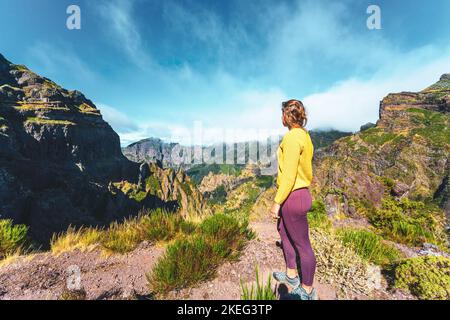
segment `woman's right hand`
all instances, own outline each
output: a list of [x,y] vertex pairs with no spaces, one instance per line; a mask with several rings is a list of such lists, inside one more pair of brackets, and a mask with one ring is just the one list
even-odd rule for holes
[[270,212],[273,219],[276,220],[279,218],[280,206],[278,203],[274,203],[271,208]]

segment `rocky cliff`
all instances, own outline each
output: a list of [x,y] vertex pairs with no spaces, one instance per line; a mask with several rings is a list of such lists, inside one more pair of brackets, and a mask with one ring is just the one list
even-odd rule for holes
[[449,171],[450,133],[448,128],[450,119],[450,75],[442,75],[439,82],[424,90],[416,93],[406,92],[387,95],[380,104],[380,117],[376,126],[337,141],[332,145],[316,154],[314,165],[315,178],[314,191],[325,199],[329,212],[333,214],[356,215],[381,207],[383,200],[389,197],[398,200],[406,198],[432,204],[436,203],[449,213],[449,191],[448,183]]
[[[114,220],[135,214],[146,205],[174,207],[169,200],[181,194],[177,186],[172,185],[173,179],[162,183],[167,191],[162,198],[157,195],[151,195],[152,201],[148,200],[145,204],[115,189],[114,184],[123,181],[138,184],[140,179],[148,179],[153,173],[124,157],[121,151],[119,137],[104,120],[95,105],[80,92],[66,90],[50,80],[36,74],[24,66],[13,64],[0,55],[0,218],[11,218],[17,223],[22,223],[30,226],[30,233],[37,242],[45,244],[54,232],[64,231],[70,225],[102,225]],[[182,205],[187,206],[191,205],[187,199],[181,199]],[[164,174],[158,174],[157,179],[164,180]]]

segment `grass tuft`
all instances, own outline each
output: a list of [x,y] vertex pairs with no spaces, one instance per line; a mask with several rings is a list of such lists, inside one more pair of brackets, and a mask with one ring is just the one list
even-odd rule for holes
[[98,245],[106,253],[110,254],[115,253],[126,253],[135,249],[141,242],[146,241],[152,242],[161,241],[168,241],[183,235],[192,233],[195,229],[195,224],[183,220],[183,218],[176,214],[168,213],[162,210],[146,211],[137,218],[128,219],[122,223],[112,223],[107,229],[89,228],[84,228],[76,229],[70,226],[66,233],[55,235],[51,241],[51,249],[53,253],[57,254],[78,249],[82,251],[89,250]]
[[248,229],[246,224],[242,224],[232,217],[221,214],[217,214],[206,219],[201,223],[195,232],[188,236],[177,240],[167,248],[165,255],[160,259],[152,271],[147,274],[147,278],[151,289],[158,294],[163,295],[173,290],[182,289],[210,279],[215,276],[218,266],[222,263],[228,260],[233,260],[237,258],[240,252],[244,247],[247,240],[253,236],[252,232]]
[[400,258],[400,252],[395,248],[384,242],[382,237],[370,231],[361,229],[350,229],[345,228],[337,230],[338,235],[341,239],[344,245],[352,247],[357,254],[365,260],[378,265],[385,265],[391,263]]
[[12,255],[18,255],[18,253],[23,251],[23,247],[26,241],[27,237],[28,227],[24,225],[14,225],[12,220],[0,220],[0,260]]
[[269,276],[266,284],[260,282],[259,271],[256,267],[256,284],[252,284],[250,287],[246,286],[241,282],[241,300],[257,300],[264,301],[277,300],[276,294],[274,292],[272,288],[272,278],[273,277]]

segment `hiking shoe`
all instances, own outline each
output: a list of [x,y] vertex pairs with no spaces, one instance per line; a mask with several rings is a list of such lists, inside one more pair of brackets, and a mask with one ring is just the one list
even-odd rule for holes
[[299,287],[300,285],[300,280],[298,276],[291,278],[287,276],[286,272],[274,272],[273,275],[274,279],[279,282],[282,283],[289,285],[290,287],[294,289]]
[[318,300],[317,292],[316,289],[313,289],[310,294],[307,293],[305,289],[301,286],[299,286],[290,293],[290,297],[294,300]]

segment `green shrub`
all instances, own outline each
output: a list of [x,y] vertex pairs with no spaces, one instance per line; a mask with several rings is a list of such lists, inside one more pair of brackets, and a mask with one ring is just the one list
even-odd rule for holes
[[369,214],[369,220],[371,224],[382,231],[383,236],[397,242],[412,245],[419,245],[425,242],[429,242],[439,245],[443,245],[446,241],[443,220],[443,214],[439,209],[432,205],[426,205],[422,202],[414,201],[405,198],[400,201],[397,201],[391,197],[383,200],[382,209],[376,209]]
[[145,231],[146,234],[145,237],[147,241],[167,241],[171,240],[175,238],[181,234],[190,234],[194,232],[196,228],[195,224],[191,222],[186,221],[182,216],[178,214],[169,213],[158,211],[151,214],[147,215],[143,217],[141,221],[142,227]]
[[151,273],[147,274],[147,278],[153,290],[157,293],[166,293],[175,289],[179,289],[191,286],[197,283],[211,279],[216,274],[216,269],[220,262],[222,257],[213,250],[213,244],[208,242],[205,236],[196,235],[186,239],[178,240],[169,246],[165,254],[158,262]]
[[327,229],[331,227],[331,222],[328,217],[325,206],[324,202],[321,200],[315,200],[312,205],[311,209],[308,214],[308,220],[310,228],[315,229],[321,228],[323,229]]
[[260,176],[256,178],[256,186],[261,187],[259,188],[267,189],[273,186],[274,182],[274,177],[272,176]]
[[274,292],[272,288],[272,277],[270,276],[268,277],[268,281],[264,284],[260,282],[259,277],[259,271],[257,267],[256,272],[256,285],[251,285],[250,287],[246,286],[241,282],[241,300],[263,300],[261,301],[277,300],[276,294]]
[[124,224],[112,223],[108,229],[102,233],[100,245],[108,252],[115,253],[124,253],[129,252],[135,249],[137,245],[145,239],[145,235],[142,228],[139,224],[137,220],[130,220],[123,223]]
[[394,287],[408,290],[419,298],[421,299],[436,300],[450,300],[450,258],[428,256],[406,259],[398,263],[395,269],[394,283]]
[[208,237],[213,242],[217,243],[223,241],[226,243],[230,252],[241,250],[247,240],[253,238],[253,233],[248,228],[248,223],[241,223],[233,217],[223,214],[216,214],[205,220],[199,225],[199,233]]
[[221,185],[215,189],[211,194],[211,198],[210,196],[209,202],[211,205],[222,204],[226,202],[227,198],[227,193],[225,187],[226,186]]
[[26,240],[28,229],[28,227],[24,225],[13,225],[13,220],[0,220],[0,259],[4,259],[7,255],[12,254],[18,250],[20,250],[24,244]]
[[225,261],[236,258],[245,245],[245,243],[252,235],[247,226],[241,224],[231,217],[222,214],[218,214],[208,218],[202,222],[194,233],[181,239],[176,240],[173,244],[169,245],[164,255],[158,262],[152,271],[147,274],[149,285],[154,292],[160,294],[165,294],[172,290],[185,288],[210,279],[215,276],[218,266]]
[[95,245],[99,245],[106,253],[125,253],[134,250],[141,242],[146,241],[152,242],[161,241],[169,241],[177,237],[193,233],[196,227],[193,223],[185,221],[180,215],[166,212],[158,209],[159,210],[147,211],[140,215],[139,217],[127,220],[122,223],[112,223],[107,229],[83,228],[77,230],[71,226],[66,233],[58,235],[54,235],[51,242],[51,249],[53,253],[60,253],[76,249],[82,250],[86,250]]
[[368,230],[348,229],[338,229],[338,235],[345,245],[353,248],[353,249],[359,256],[368,261],[378,265],[382,265],[394,262],[396,260],[400,257],[400,252],[390,245],[384,243],[382,237]]

